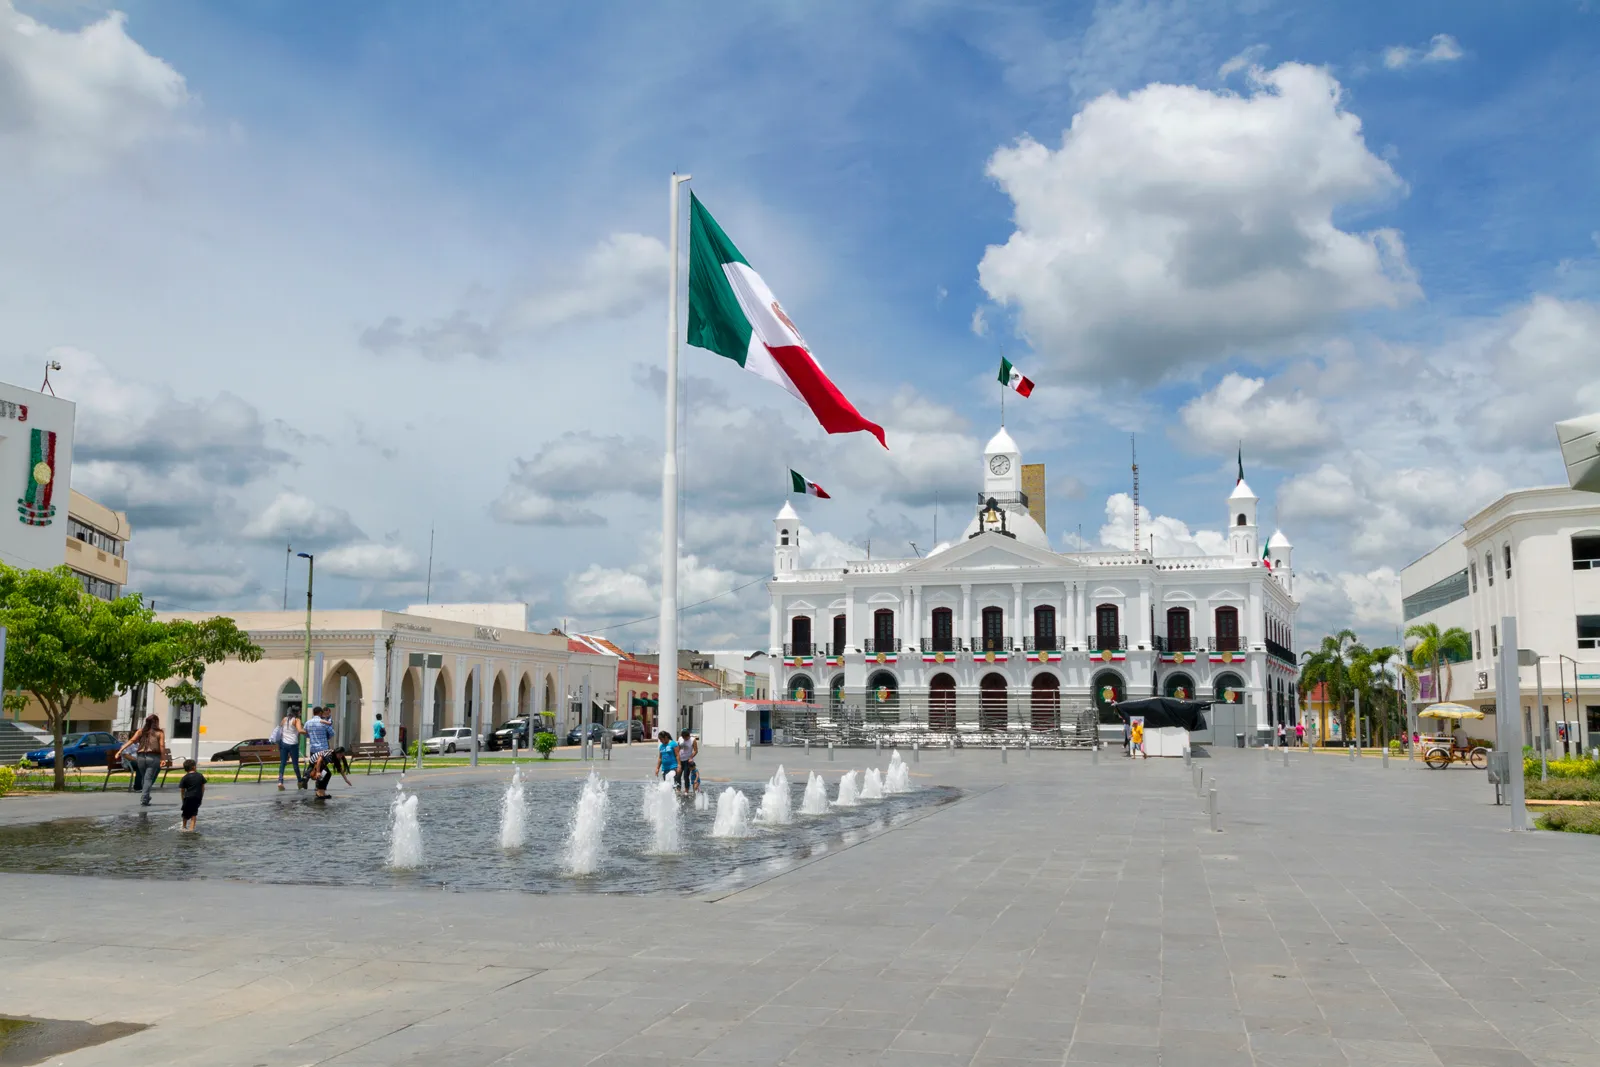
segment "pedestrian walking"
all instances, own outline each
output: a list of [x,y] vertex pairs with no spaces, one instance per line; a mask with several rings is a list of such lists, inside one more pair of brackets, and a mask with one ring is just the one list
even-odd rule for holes
[[139,772],[142,783],[141,806],[149,806],[151,802],[151,791],[159,771],[161,762],[166,750],[166,738],[157,715],[149,713],[140,728],[129,741],[136,746]]
[[698,739],[693,737],[689,729],[685,727],[681,732],[677,747],[677,755],[680,768],[680,788],[686,794],[699,791],[699,778],[696,763],[698,751]]
[[128,791],[138,793],[141,777],[138,761],[137,745],[130,734],[129,739],[123,742],[122,746],[113,754],[108,765],[115,766],[119,763],[130,772]]
[[294,711],[290,711],[282,717],[279,725],[273,732],[271,740],[275,740],[279,747],[280,761],[278,784],[279,791],[284,790],[284,768],[292,759],[297,786],[301,785],[301,768],[299,756],[299,740],[303,727],[300,717]]
[[662,729],[658,735],[658,758],[656,768],[657,776],[665,780],[670,774],[676,785],[681,783],[678,775],[677,748],[669,731]]
[[1144,748],[1144,741],[1145,727],[1142,718],[1138,718],[1130,724],[1130,759],[1135,753],[1142,758],[1148,758]]
[[1295,724],[1295,747],[1304,747],[1305,726],[1303,721]]
[[203,799],[204,790],[207,780],[205,776],[197,771],[195,759],[186,759],[183,764],[184,774],[179,782],[179,787],[181,802],[181,830],[191,832],[197,829],[197,815]]
[[1282,748],[1287,746],[1287,734],[1285,725],[1281,721],[1277,727],[1277,733],[1278,747]]
[[383,721],[382,712],[375,714],[372,730],[372,740],[376,743],[382,743],[386,742],[386,727]]

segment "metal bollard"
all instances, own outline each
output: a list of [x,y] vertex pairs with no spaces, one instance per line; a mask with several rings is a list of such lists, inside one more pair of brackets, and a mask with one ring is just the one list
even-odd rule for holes
[[1385,744],[1382,748],[1382,767],[1387,768],[1389,761],[1389,747]]
[[1201,796],[1203,792],[1203,784],[1204,772],[1202,768],[1197,766],[1193,768],[1193,772],[1195,791],[1197,797]]
[[913,756],[913,763],[920,763],[920,742],[913,742],[912,746]]
[[881,756],[881,737],[875,737],[875,753]]
[[809,756],[811,740],[807,737],[804,742],[804,749],[806,756]]
[[828,749],[828,760],[831,762],[835,760],[835,747],[833,742],[829,742]]
[[1191,750],[1187,745],[1184,749],[1183,756],[1185,766],[1188,767],[1192,766],[1192,757]]
[[1219,816],[1217,798],[1217,790],[1214,784],[1209,788],[1208,801],[1208,807],[1212,832],[1218,832],[1219,828]]
[[745,749],[745,756],[748,762],[752,759],[754,745],[747,745]]
[[1289,750],[1286,746],[1282,752],[1283,765],[1285,768],[1290,767]]
[[1008,761],[1007,746],[1003,744],[1000,747],[1001,763],[1007,763]]
[[1352,744],[1348,749],[1348,760],[1353,763],[1357,757],[1356,747]]
[[1092,765],[1098,765],[1100,761],[1099,758],[1099,747],[1097,743],[1096,745],[1092,746]]

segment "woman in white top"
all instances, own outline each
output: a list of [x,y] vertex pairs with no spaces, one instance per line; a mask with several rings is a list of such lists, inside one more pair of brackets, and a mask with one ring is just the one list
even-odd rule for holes
[[280,760],[278,787],[280,791],[284,790],[284,770],[289,761],[293,761],[295,775],[298,786],[302,784],[301,770],[299,760],[299,737],[303,727],[298,715],[292,712],[284,715],[274,735],[279,746]]

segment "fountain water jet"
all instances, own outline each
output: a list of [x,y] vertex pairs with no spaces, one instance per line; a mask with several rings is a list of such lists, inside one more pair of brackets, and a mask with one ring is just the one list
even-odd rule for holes
[[710,800],[709,793],[703,790],[698,790],[694,795],[694,809],[697,811],[707,811],[710,807]]
[[858,805],[859,789],[856,780],[856,772],[852,770],[841,776],[834,805],[842,807],[853,807]]
[[765,825],[782,825],[791,823],[793,819],[790,785],[784,767],[780,764],[774,775],[767,783],[756,819]]
[[804,793],[800,812],[804,815],[819,815],[827,813],[829,806],[824,779],[815,772],[810,772]]
[[883,800],[885,795],[882,776],[879,770],[875,768],[868,768],[865,772],[860,794],[860,800]]
[[405,794],[403,783],[397,783],[395,796],[390,807],[390,844],[387,861],[389,867],[397,869],[412,869],[421,865],[423,860],[423,844],[418,812],[418,797]]
[[564,857],[567,872],[574,875],[587,875],[595,873],[601,866],[603,859],[603,837],[608,801],[608,783],[592,769],[585,782],[576,805]]
[[502,799],[499,845],[502,850],[514,850],[524,846],[527,830],[527,806],[524,783],[518,767],[515,771]]
[[646,820],[653,826],[654,833],[652,852],[656,854],[672,854],[681,851],[681,841],[678,804],[673,782],[669,778],[659,783],[646,784],[644,788],[643,807]]
[[884,790],[886,794],[904,794],[912,791],[908,766],[901,758],[897,750],[892,752],[890,763],[885,777]]
[[716,815],[712,831],[712,837],[727,838],[741,838],[750,836],[752,832],[750,824],[750,804],[748,798],[741,791],[729,786],[718,798]]

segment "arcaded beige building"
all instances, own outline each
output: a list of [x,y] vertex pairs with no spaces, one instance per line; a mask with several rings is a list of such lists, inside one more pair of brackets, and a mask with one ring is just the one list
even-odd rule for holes
[[[333,705],[339,743],[370,740],[375,716],[382,713],[390,743],[429,736],[442,727],[479,724],[486,731],[518,715],[546,713],[560,734],[576,724],[580,715],[580,687],[587,681],[594,700],[605,706],[617,703],[617,657],[570,650],[566,635],[533,633],[525,628],[526,606],[518,605],[420,605],[401,612],[369,609],[313,611],[311,618],[311,704]],[[202,683],[208,702],[200,714],[200,739],[206,750],[268,735],[283,713],[303,705],[307,615],[302,611],[224,612],[265,651],[258,663],[227,661],[209,667]],[[159,688],[151,687],[149,707],[162,718],[175,745],[194,738],[194,716],[190,707],[171,707]],[[161,612],[158,618],[202,620],[218,612]]]

